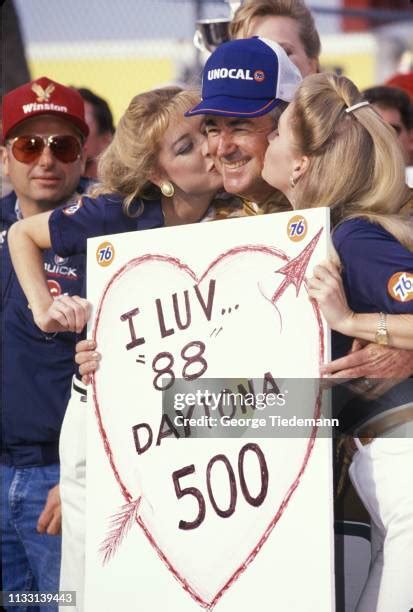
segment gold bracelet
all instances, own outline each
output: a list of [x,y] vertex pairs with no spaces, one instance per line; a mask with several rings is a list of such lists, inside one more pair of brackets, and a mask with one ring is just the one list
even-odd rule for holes
[[387,327],[387,315],[381,311],[379,314],[379,319],[376,331],[375,338],[375,343],[382,345],[389,345],[389,337]]

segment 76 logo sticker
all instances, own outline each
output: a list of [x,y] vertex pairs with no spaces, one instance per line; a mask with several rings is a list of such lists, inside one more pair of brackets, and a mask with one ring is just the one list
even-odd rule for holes
[[109,266],[113,262],[115,255],[115,250],[113,245],[109,242],[105,241],[99,245],[96,251],[96,258],[97,262],[100,266],[105,267]]
[[298,242],[302,240],[306,236],[308,228],[307,222],[305,218],[301,215],[294,215],[289,221],[287,225],[287,234],[290,240],[294,242]]

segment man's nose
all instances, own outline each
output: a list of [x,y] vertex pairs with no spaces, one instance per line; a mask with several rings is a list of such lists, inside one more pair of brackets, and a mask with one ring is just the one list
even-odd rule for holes
[[224,157],[234,152],[236,148],[236,144],[234,142],[231,134],[224,131],[219,134],[217,141],[218,140],[216,148],[216,153],[217,157]]
[[45,146],[39,158],[37,163],[41,166],[46,168],[51,167],[55,164],[55,158],[52,153],[49,146]]

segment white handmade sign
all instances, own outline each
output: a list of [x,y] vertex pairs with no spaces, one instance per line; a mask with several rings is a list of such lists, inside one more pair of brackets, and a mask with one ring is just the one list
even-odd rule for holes
[[[103,360],[94,380],[88,420],[86,611],[193,612],[204,608],[221,612],[246,612],[256,607],[261,612],[333,611],[334,607],[332,512],[331,440],[319,436],[320,399],[317,387],[310,384],[304,396],[296,385],[289,387],[288,378],[318,378],[320,364],[329,358],[329,337],[316,306],[308,298],[305,282],[315,264],[326,259],[329,236],[328,210],[320,209],[100,237],[88,241],[88,297],[95,306],[90,332],[96,339]],[[305,437],[293,437],[294,419],[307,416],[313,424]],[[273,415],[270,419],[260,405],[271,397]],[[202,400],[189,392],[206,380]],[[225,399],[243,390],[232,403]],[[244,402],[249,391],[255,402]]]

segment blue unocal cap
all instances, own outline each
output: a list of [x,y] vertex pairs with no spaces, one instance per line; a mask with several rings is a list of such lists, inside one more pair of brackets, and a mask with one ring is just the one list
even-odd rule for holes
[[203,114],[242,117],[256,117],[269,113],[280,101],[290,102],[302,78],[298,68],[290,61],[283,48],[273,41],[258,37],[247,39],[239,39],[222,44],[211,54],[204,68],[202,83],[202,102],[184,114],[188,116]]

